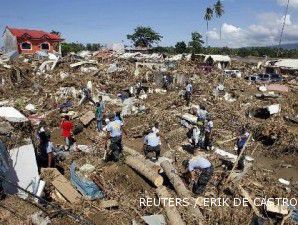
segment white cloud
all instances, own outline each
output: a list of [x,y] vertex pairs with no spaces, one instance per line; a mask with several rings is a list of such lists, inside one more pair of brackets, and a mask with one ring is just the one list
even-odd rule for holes
[[208,37],[214,40],[219,40],[220,38],[220,36],[216,30],[217,29],[213,29],[213,30],[207,32]]
[[[286,17],[286,24],[283,37],[283,42],[293,42],[298,40],[298,24],[293,23],[290,15],[282,16],[275,13],[263,13],[258,16],[259,22],[251,25],[245,28],[235,26],[235,25],[224,23],[222,26],[222,38],[220,42],[217,42],[221,45],[232,47],[253,46],[253,45],[262,46],[274,45],[277,44],[279,39],[283,21]],[[208,33],[210,38],[214,40],[218,40],[218,32],[215,30],[213,30]]]
[[[298,0],[290,0],[289,5],[289,6],[293,8],[297,8],[298,10]],[[283,6],[285,6],[286,5],[288,0],[277,0],[277,3]]]

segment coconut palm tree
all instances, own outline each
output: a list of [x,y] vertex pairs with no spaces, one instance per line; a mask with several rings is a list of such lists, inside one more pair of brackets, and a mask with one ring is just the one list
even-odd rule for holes
[[223,5],[220,0],[218,0],[214,5],[214,10],[216,17],[220,18],[224,13],[224,10]]
[[209,22],[213,17],[213,9],[209,7],[207,7],[205,12],[204,19],[206,20],[207,26],[206,41],[206,46],[208,46],[208,36],[209,26]]
[[[218,0],[214,5],[214,9],[216,17],[219,18],[224,14],[224,9],[223,5],[220,0]],[[221,38],[221,26],[220,28],[220,40]]]

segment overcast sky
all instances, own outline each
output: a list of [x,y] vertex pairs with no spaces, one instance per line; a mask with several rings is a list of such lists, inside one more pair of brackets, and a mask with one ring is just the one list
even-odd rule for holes
[[[150,26],[164,37],[159,45],[173,45],[178,41],[189,41],[191,32],[197,31],[204,35],[206,34],[206,23],[203,18],[204,12],[207,6],[212,6],[216,0],[53,0],[49,1],[43,0],[15,0],[11,1],[0,0],[0,26],[3,31],[6,26],[21,28],[41,29],[46,31],[57,30],[61,32],[63,37],[68,41],[87,43],[108,43],[125,41],[124,43],[129,44],[126,38],[127,34],[131,33],[136,26],[141,25]],[[210,45],[215,46],[221,46],[236,47],[258,45],[264,46],[277,44],[281,30],[286,0],[223,0],[225,15],[219,19],[215,17],[210,23],[208,36]],[[290,0],[290,6],[286,21],[285,33],[283,43],[298,42],[298,0]],[[221,26],[222,36],[221,41],[219,32]]]

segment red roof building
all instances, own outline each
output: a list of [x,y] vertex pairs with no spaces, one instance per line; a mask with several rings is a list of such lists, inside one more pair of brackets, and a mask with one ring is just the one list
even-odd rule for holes
[[39,51],[45,51],[53,53],[56,52],[61,53],[60,43],[64,40],[58,35],[38,30],[21,29],[6,27],[6,28],[3,34],[4,51],[6,52],[17,51],[21,54],[33,54]]

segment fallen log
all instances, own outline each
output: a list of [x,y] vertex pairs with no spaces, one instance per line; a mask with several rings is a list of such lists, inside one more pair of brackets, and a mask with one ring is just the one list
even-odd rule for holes
[[175,173],[175,169],[172,164],[168,161],[165,161],[161,163],[161,166],[172,184],[175,190],[179,197],[184,198],[191,196],[191,194],[189,190],[185,187],[184,183],[179,176]]
[[[167,217],[168,219],[168,224],[171,225],[185,225],[185,223],[182,219],[175,205],[171,205],[170,206],[169,201],[161,201]],[[166,187],[162,186],[156,189],[157,197],[158,195],[159,199],[171,199],[172,197],[168,191],[167,191]]]
[[124,146],[123,151],[131,155],[132,156],[138,157],[138,159],[145,163],[146,163],[151,166],[152,169],[156,171],[156,172],[160,174],[161,173],[163,173],[163,169],[158,165],[149,160],[146,159],[144,155],[141,154],[135,150],[126,146]]
[[190,205],[191,206],[187,208],[190,214],[191,213],[194,217],[194,219],[199,220],[195,222],[200,225],[203,224],[204,218],[199,208],[196,207],[196,201],[197,200],[192,197],[191,198],[191,193],[186,187],[184,183],[177,173],[175,173],[175,169],[172,164],[168,161],[161,162],[161,166],[172,184],[177,194],[180,198],[185,198],[189,199]]
[[137,157],[129,156],[127,157],[126,158],[125,163],[132,168],[145,177],[150,181],[157,187],[161,186],[163,183],[163,177],[158,174],[155,168],[152,167],[148,162]]

